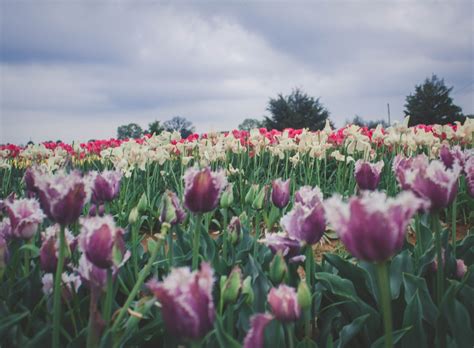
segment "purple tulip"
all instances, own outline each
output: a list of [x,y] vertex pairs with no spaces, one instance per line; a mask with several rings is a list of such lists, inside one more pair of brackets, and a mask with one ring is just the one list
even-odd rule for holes
[[62,225],[69,225],[76,221],[79,217],[85,204],[89,201],[90,195],[90,187],[89,182],[82,177],[79,172],[75,171],[68,174],[64,172],[60,172],[54,175],[44,174],[35,178],[36,185],[38,188],[40,201],[42,209],[50,219]]
[[[79,260],[79,265],[77,271],[85,285],[88,286],[91,291],[98,292],[104,291],[106,289],[107,281],[107,270],[103,268],[99,268],[89,261],[87,257],[83,254]],[[118,271],[118,267],[112,267],[113,275],[114,277]]]
[[424,167],[424,163],[427,158],[424,154],[422,154],[415,157],[406,158],[398,154],[393,160],[392,169],[399,184],[402,190],[410,190],[411,188],[410,184],[407,181],[406,177],[407,171],[411,170],[415,168]]
[[187,169],[184,175],[185,187],[184,200],[184,204],[186,208],[195,213],[202,213],[209,212],[216,208],[221,194],[227,184],[227,180],[223,171],[213,172],[207,167],[201,170],[192,167]]
[[472,197],[474,197],[474,155],[472,156],[471,156],[466,160],[464,168],[465,168],[466,178],[467,190],[468,194]]
[[[46,272],[54,273],[56,270],[58,260],[59,248],[59,238],[60,227],[57,223],[47,228],[42,234],[42,244],[40,250],[40,265],[42,270]],[[65,231],[66,242],[70,250],[75,248],[76,239],[68,228]],[[67,256],[64,262],[67,262]]]
[[8,218],[4,218],[0,223],[0,236],[7,240],[11,238],[12,238],[12,230],[10,221]]
[[456,262],[456,269],[455,274],[458,279],[462,279],[466,273],[467,272],[467,268],[466,265],[462,259],[457,259]]
[[162,197],[160,219],[161,223],[166,222],[172,225],[180,224],[184,221],[186,217],[186,213],[182,207],[176,193],[172,192],[173,191],[166,190]]
[[8,199],[4,201],[5,208],[9,216],[12,236],[16,238],[27,240],[31,239],[38,229],[39,223],[40,225],[45,217],[38,202],[34,199],[20,199],[12,201]]
[[117,171],[104,171],[100,173],[94,171],[89,174],[92,182],[92,194],[91,201],[94,203],[101,203],[108,202],[114,200],[118,196],[120,187],[120,182],[122,177],[122,173]]
[[105,206],[102,204],[101,203],[98,207],[96,204],[91,204],[88,215],[91,217],[100,216],[104,216],[105,212]]
[[[77,292],[82,283],[79,276],[74,274],[62,273],[62,299],[66,302],[71,300],[74,293],[78,293]],[[53,293],[54,283],[53,274],[48,273],[43,276],[41,280],[42,280],[43,288],[42,287],[43,293],[47,296],[51,296]]]
[[319,204],[323,201],[323,195],[319,187],[303,186],[295,193],[295,203],[300,203],[308,207],[312,207]]
[[318,242],[324,234],[326,226],[325,221],[325,212],[322,204],[317,204],[312,207],[306,206],[300,203],[296,203],[292,210],[284,216],[283,216],[280,223],[282,227],[288,234],[292,238],[306,243],[312,245]]
[[289,322],[298,320],[301,314],[301,308],[298,302],[297,295],[295,289],[286,285],[282,284],[277,288],[272,288],[268,295],[268,301],[271,308],[272,312],[277,319],[283,322]]
[[384,162],[382,160],[375,163],[371,163],[367,161],[359,160],[355,163],[355,178],[358,186],[360,190],[376,190],[380,182],[381,176],[381,172],[384,166]]
[[351,197],[348,203],[343,202],[338,194],[325,201],[326,217],[349,252],[358,259],[374,262],[381,262],[387,260],[400,250],[403,244],[405,234],[410,220],[424,202],[410,192],[403,192],[394,198],[387,198],[386,194],[378,191],[364,191],[361,197]]
[[260,313],[253,315],[250,319],[250,329],[247,334],[244,340],[243,348],[264,348],[264,332],[265,328],[270,322],[273,318],[272,314],[266,313]]
[[112,216],[107,215],[103,217],[93,217],[83,218],[80,220],[82,227],[79,241],[81,249],[92,263],[99,268],[108,268],[114,266],[118,266],[121,262],[128,257],[123,238],[124,231],[120,228],[116,227]]
[[202,262],[200,271],[191,272],[189,268],[185,267],[172,269],[171,273],[161,282],[154,280],[148,281],[148,287],[161,304],[162,314],[166,327],[170,334],[185,338],[195,339],[199,339],[203,337],[212,329],[215,316],[214,305],[212,295],[213,281],[213,271],[208,263]]
[[281,178],[279,179],[273,180],[272,185],[272,194],[271,196],[273,204],[277,207],[281,209],[285,207],[288,203],[290,199],[290,179],[285,180],[284,182]]
[[451,149],[449,146],[445,145],[443,146],[442,146],[439,153],[439,157],[447,169],[452,169],[455,162],[457,162],[460,167],[463,167],[466,159],[466,155],[461,149],[458,145],[454,146]]
[[429,204],[429,210],[433,212],[441,210],[447,207],[454,199],[457,193],[458,187],[458,178],[460,174],[461,168],[455,161],[452,169],[446,169],[442,162],[435,160],[430,162],[426,157],[417,156],[411,167],[404,171],[405,181],[410,190],[420,197],[425,199]]
[[291,263],[297,262],[304,261],[305,257],[302,253],[302,243],[298,240],[291,238],[285,233],[270,233],[266,234],[265,238],[260,241],[269,247],[274,254],[280,251],[285,258]]

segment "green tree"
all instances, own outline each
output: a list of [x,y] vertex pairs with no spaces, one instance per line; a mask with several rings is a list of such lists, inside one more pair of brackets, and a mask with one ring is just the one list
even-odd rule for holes
[[360,127],[366,127],[370,129],[375,128],[380,124],[381,124],[383,128],[387,128],[389,126],[387,122],[384,120],[374,120],[376,121],[369,120],[365,120],[361,117],[359,115],[355,115],[355,116],[351,122],[348,122],[348,124],[352,124],[356,125]]
[[270,113],[272,117],[265,117],[265,124],[267,128],[272,129],[282,130],[286,128],[307,128],[310,130],[319,130],[324,128],[326,120],[329,118],[329,113],[319,100],[309,96],[298,88],[293,90],[291,94],[287,96],[280,95],[275,99],[271,98],[268,105],[267,109]]
[[117,129],[117,138],[123,140],[121,139],[132,138],[138,138],[142,137],[143,133],[142,129],[138,124],[134,123],[129,123],[131,124],[119,126]]
[[456,121],[464,122],[465,118],[462,113],[462,109],[458,106],[454,104],[452,99],[449,95],[453,88],[445,86],[444,79],[439,79],[436,75],[432,75],[430,79],[426,78],[423,84],[415,86],[415,93],[406,97],[406,103],[404,112],[406,116],[410,116],[409,126],[413,126],[419,124],[444,124],[453,123]]
[[165,129],[161,126],[160,121],[156,120],[148,124],[147,134],[154,134],[158,135]]
[[239,130],[243,130],[248,131],[255,128],[260,128],[264,126],[264,122],[257,119],[247,118],[243,120],[243,121],[238,127]]
[[184,138],[188,136],[194,132],[194,128],[191,122],[186,119],[186,118],[178,116],[176,116],[169,120],[164,122],[163,125],[164,129],[168,131],[176,131],[180,133],[182,138]]

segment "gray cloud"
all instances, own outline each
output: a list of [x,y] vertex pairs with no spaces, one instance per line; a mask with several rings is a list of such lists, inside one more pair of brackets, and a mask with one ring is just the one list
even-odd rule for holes
[[324,2],[291,2],[165,3],[120,1],[116,2],[2,1],[1,6],[1,101],[0,142],[21,142],[60,138],[67,141],[114,136],[117,125],[135,121],[144,126],[155,119],[165,120],[175,115],[185,116],[196,125],[198,131],[231,129],[245,118],[263,116],[268,98],[280,93],[288,93],[296,86],[321,99],[338,125],[358,114],[368,119],[377,119],[386,116],[386,102],[391,104],[393,118],[401,118],[405,96],[413,91],[414,86],[433,73],[445,78],[446,84],[454,86],[453,97],[466,113],[474,113],[474,53],[473,2],[358,2],[346,1]]

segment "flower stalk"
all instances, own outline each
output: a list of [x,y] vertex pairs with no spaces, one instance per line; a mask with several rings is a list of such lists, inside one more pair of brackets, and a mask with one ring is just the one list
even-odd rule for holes
[[57,267],[54,279],[53,306],[53,335],[52,344],[53,348],[60,348],[60,331],[61,323],[60,325],[61,311],[61,279],[63,271],[64,262],[66,245],[65,244],[65,226],[62,224],[59,233],[59,251]]
[[388,273],[387,261],[375,263],[376,267],[379,288],[380,298],[380,302],[381,308],[383,315],[384,328],[385,336],[385,348],[392,348],[393,346],[392,323],[391,304],[390,281]]

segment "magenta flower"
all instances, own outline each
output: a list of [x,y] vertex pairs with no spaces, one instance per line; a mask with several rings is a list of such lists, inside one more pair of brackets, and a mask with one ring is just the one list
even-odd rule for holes
[[272,194],[271,196],[273,204],[277,207],[281,209],[285,207],[289,202],[290,198],[290,178],[285,181],[284,181],[280,178],[272,181]]
[[166,190],[162,197],[160,219],[161,223],[166,222],[172,225],[180,224],[184,221],[186,217],[186,213],[182,207],[180,202],[176,194],[172,191]]
[[12,230],[10,221],[8,218],[4,218],[0,223],[0,236],[1,236],[6,240],[12,238]]
[[108,268],[114,266],[116,267],[124,261],[128,256],[129,251],[126,251],[123,236],[124,231],[120,228],[116,227],[112,216],[108,215],[102,217],[94,217],[82,218],[80,221],[82,227],[79,241],[81,249],[85,254],[89,261],[99,268]]
[[[42,234],[42,244],[40,250],[40,265],[42,270],[48,273],[54,273],[56,270],[58,260],[59,250],[59,239],[60,227],[57,223],[47,228]],[[66,242],[69,250],[74,250],[76,243],[76,239],[68,228],[65,231]],[[66,256],[65,263],[69,259]],[[70,253],[65,253],[67,255]]]
[[36,185],[38,188],[40,201],[42,209],[50,219],[63,225],[68,225],[74,222],[79,218],[84,206],[89,200],[91,192],[89,182],[82,177],[79,172],[74,171],[68,174],[64,172],[60,172],[54,175],[44,174],[35,178]]
[[452,169],[446,169],[442,162],[435,160],[430,163],[426,157],[417,156],[411,167],[406,170],[404,175],[406,184],[415,194],[429,202],[429,211],[436,211],[442,210],[452,203],[457,193],[458,187],[458,178],[462,168],[455,162]]
[[322,193],[318,187],[312,188],[308,186],[302,186],[295,194],[295,204],[292,210],[284,216],[282,218],[280,222],[283,229],[287,232],[289,237],[306,243],[311,245],[317,243],[323,235],[326,227],[325,220],[325,215],[324,208],[322,204]]
[[407,172],[416,168],[423,168],[425,161],[427,158],[423,153],[415,157],[406,158],[398,154],[394,159],[392,165],[392,169],[399,184],[402,190],[409,190],[412,188],[408,182],[407,184],[406,176]]
[[439,153],[439,157],[447,169],[452,169],[455,162],[457,162],[461,169],[464,165],[466,159],[466,155],[461,149],[458,145],[454,146],[451,149],[449,146],[445,145],[443,146],[442,146]]
[[375,163],[371,163],[367,161],[359,160],[355,163],[355,169],[354,176],[355,174],[355,179],[360,190],[376,190],[380,182],[381,176],[381,172],[384,166],[384,162],[382,160]]
[[122,177],[122,173],[115,171],[104,171],[100,173],[94,171],[89,174],[92,184],[92,193],[91,202],[101,204],[99,203],[108,202],[114,200],[118,196],[120,187],[120,182]]
[[272,314],[266,313],[260,313],[253,315],[250,319],[250,329],[247,334],[244,340],[243,348],[264,348],[264,332],[265,328],[270,322],[273,318]]
[[297,299],[297,294],[294,288],[282,284],[277,287],[271,289],[268,295],[268,302],[271,308],[272,312],[277,319],[283,322],[287,322],[294,321],[298,320],[301,314],[301,309]]
[[272,252],[275,254],[280,251],[282,254],[290,263],[304,261],[305,257],[302,253],[302,242],[298,240],[291,238],[285,233],[268,233],[260,242],[268,246]]
[[462,259],[457,259],[456,262],[456,269],[455,274],[458,279],[462,279],[467,271],[467,267]]
[[[95,292],[100,292],[106,290],[107,280],[107,270],[103,268],[99,268],[89,261],[84,253],[79,260],[79,265],[77,270],[82,280],[89,289]],[[118,271],[118,267],[113,267],[112,269],[114,277]]]
[[221,194],[227,184],[227,180],[223,171],[213,172],[207,167],[201,170],[192,167],[187,169],[184,175],[185,187],[184,200],[184,204],[186,208],[195,213],[202,213],[209,212],[216,208]]
[[194,339],[199,339],[203,337],[212,329],[215,317],[214,305],[212,295],[212,290],[214,281],[213,276],[213,271],[208,263],[202,262],[200,271],[191,272],[189,268],[185,267],[173,269],[169,275],[161,282],[154,280],[148,281],[148,287],[161,304],[162,314],[166,327],[170,334],[185,338]]
[[378,191],[364,191],[361,197],[352,197],[346,204],[338,194],[325,201],[326,215],[328,220],[349,252],[358,259],[373,262],[381,262],[389,259],[401,249],[409,221],[424,202],[410,192],[403,192],[394,198],[387,198],[386,194]]
[[468,194],[472,197],[474,197],[474,155],[469,157],[466,161],[464,168],[465,168],[466,178],[467,190]]
[[31,239],[38,229],[39,224],[41,224],[45,216],[42,211],[38,202],[34,199],[26,199],[10,200],[8,199],[4,201],[5,208],[8,214],[10,222],[12,236],[16,238],[27,240]]

